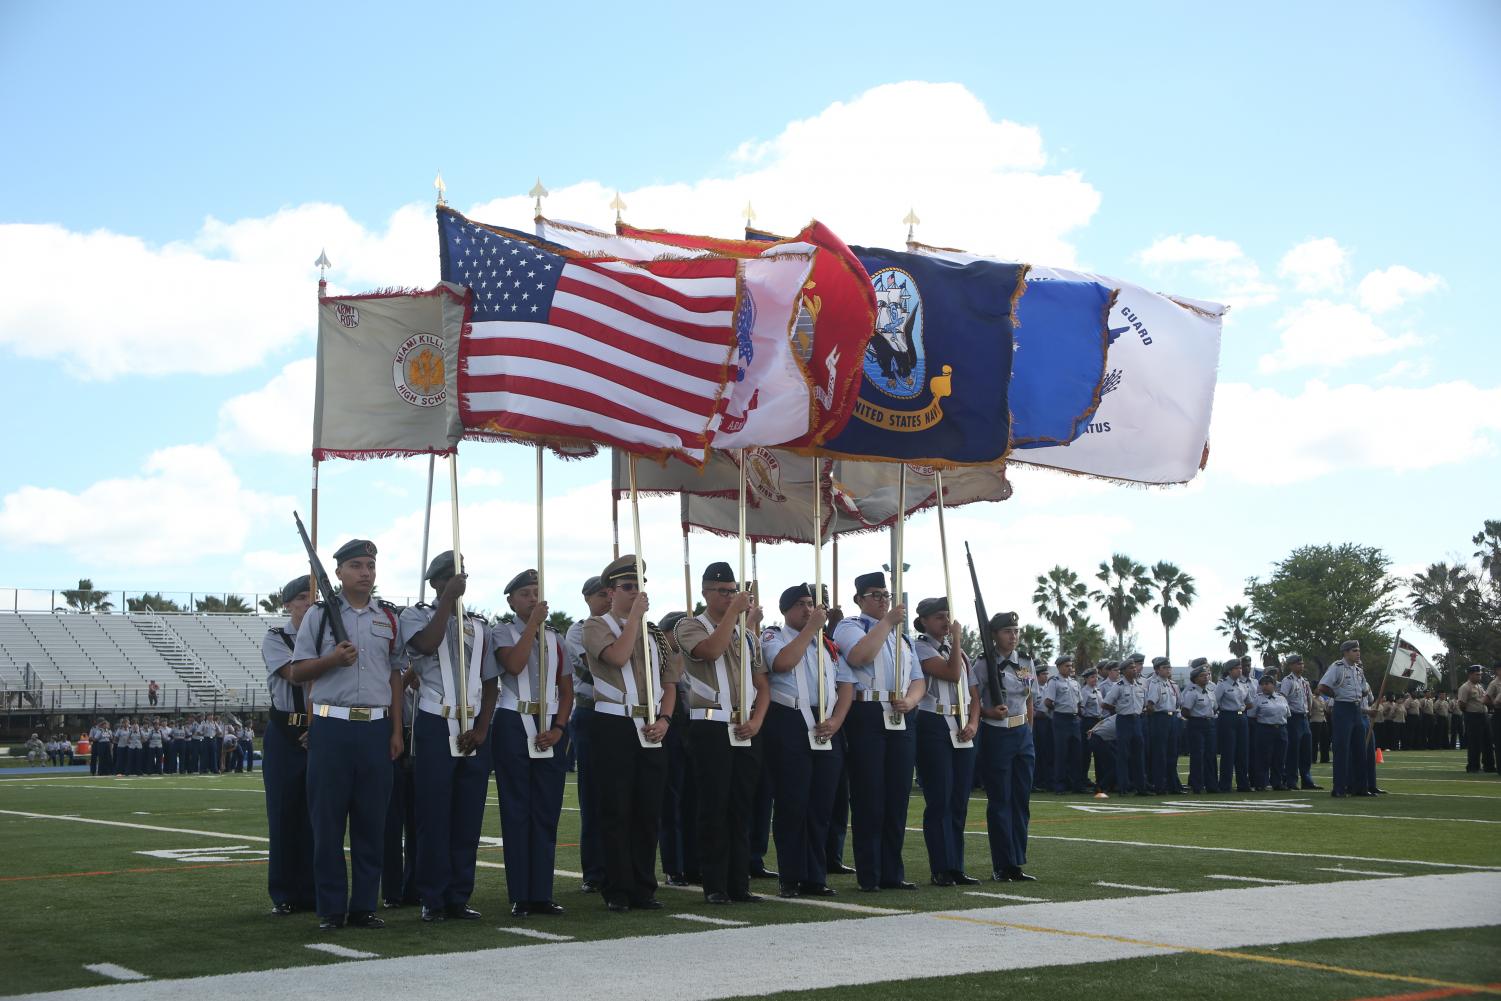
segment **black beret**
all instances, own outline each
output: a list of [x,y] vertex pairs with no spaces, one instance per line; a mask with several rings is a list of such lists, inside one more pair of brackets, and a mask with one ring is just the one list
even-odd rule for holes
[[659,628],[664,632],[671,632],[678,623],[683,619],[687,617],[685,612],[675,611],[666,614],[659,622]]
[[1164,666],[1170,665],[1170,659],[1164,656],[1153,657],[1152,664],[1154,669]]
[[508,596],[515,591],[525,587],[538,585],[538,576],[535,569],[529,569],[519,573],[508,582],[503,593]]
[[709,564],[704,570],[701,582],[705,584],[712,583],[727,583],[736,584],[737,580],[733,570],[727,562],[720,561]]
[[1017,613],[1013,612],[999,612],[992,616],[989,625],[990,630],[993,632],[1006,628],[1013,628],[1019,626]]
[[1097,669],[1093,667],[1086,667],[1081,674],[1082,679],[1097,675],[1098,673]]
[[584,584],[582,590],[582,595],[586,598],[605,589],[605,585],[600,576],[591,576]]
[[916,616],[922,617],[942,611],[948,611],[948,599],[944,597],[923,598],[917,605]]
[[1267,671],[1259,678],[1259,684],[1264,685],[1274,685],[1277,679],[1274,673]]
[[288,582],[281,590],[281,598],[284,603],[291,601],[299,595],[311,591],[311,575],[303,575]]
[[454,574],[456,566],[453,550],[442,552],[432,560],[426,570],[426,580],[432,581],[444,576],[448,576]]
[[1237,658],[1233,658],[1224,663],[1223,668],[1227,672],[1233,669],[1239,669],[1243,667],[1241,659]]
[[1146,660],[1144,654],[1137,652],[1132,652],[1126,660],[1127,663],[1132,662],[1144,664]]
[[1190,663],[1190,669],[1203,668],[1207,668],[1209,662],[1207,658],[1203,657],[1195,657]]
[[854,581],[856,597],[868,590],[873,589],[887,589],[886,578],[883,572],[878,571],[857,576]]
[[1035,666],[1034,675],[1041,675],[1050,673],[1051,668],[1046,663]]
[[783,591],[779,599],[779,609],[784,614],[804,598],[812,598],[814,593],[813,585],[802,583],[788,588]]
[[1072,655],[1065,654],[1058,656],[1055,660],[1055,666],[1060,666],[1065,663],[1072,664],[1074,659]]
[[1351,651],[1349,650],[1359,649],[1359,641],[1352,639],[1347,639],[1341,643],[1339,649],[1342,654]]
[[1241,660],[1244,665],[1249,665],[1252,659],[1249,654],[1245,654],[1247,655],[1242,655]]
[[[600,576],[605,586],[611,586],[620,581],[629,580],[636,580],[637,576],[636,558],[634,554],[625,554],[607,564]],[[641,562],[641,569],[644,574],[646,564],[643,558]]]
[[377,553],[377,548],[374,543],[368,540],[352,539],[335,551],[334,556],[336,564],[342,563],[349,559],[361,557],[375,557]]
[[1482,665],[1478,664],[1470,664],[1467,669],[1467,673],[1478,673],[1483,671]]
[[1290,665],[1296,663],[1302,663],[1304,660],[1303,656],[1299,653],[1291,653],[1285,659],[1285,664]]
[[1121,663],[1114,660],[1106,660],[1100,666],[1103,671],[1118,670],[1121,668]]
[[1209,673],[1209,669],[1206,665],[1205,658],[1196,658],[1193,667],[1190,672],[1190,680],[1193,681]]

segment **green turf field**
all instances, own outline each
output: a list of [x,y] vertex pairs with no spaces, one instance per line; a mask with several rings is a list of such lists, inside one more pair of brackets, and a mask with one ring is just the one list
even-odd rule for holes
[[[1038,900],[1065,901],[1292,883],[1309,883],[1501,869],[1501,778],[1465,774],[1459,751],[1392,754],[1378,772],[1388,797],[1334,800],[1325,792],[1097,800],[1080,796],[1034,795],[1030,870],[1040,882],[939,889],[929,885],[921,832],[913,829],[906,842],[908,878],[920,883],[917,892],[857,893],[851,877],[833,877],[836,906],[776,901],[709,909],[698,891],[661,890],[664,911],[610,916],[599,898],[578,893],[576,876],[559,875],[556,898],[569,909],[564,916],[513,921],[507,913],[501,847],[483,846],[475,905],[487,920],[423,926],[414,908],[382,912],[390,924],[382,931],[347,930],[320,939],[392,956],[537,944],[501,928],[524,927],[582,940],[704,931],[707,925],[674,917],[687,913],[750,923],[824,922],[912,910],[953,911]],[[259,774],[125,779],[51,775],[0,777],[0,833],[6,846],[0,876],[7,905],[0,935],[7,994],[107,983],[85,965],[111,962],[157,979],[341,961],[304,947],[320,938],[314,916],[267,917],[264,802]],[[1207,955],[1168,955],[1110,964],[1012,972],[1005,981],[1029,997],[1075,997],[1108,988],[1117,1001],[1182,983],[1181,997],[1250,997],[1287,987],[1310,999],[1382,996],[1419,988],[1342,974]],[[1385,970],[1450,982],[1501,982],[1501,928],[1478,931],[1346,940],[1331,946],[1283,946],[1283,952],[1361,970]],[[978,976],[916,984],[928,995],[1020,996]],[[982,795],[970,807],[969,872],[989,875]],[[577,873],[577,813],[570,809],[562,816],[558,869]],[[904,982],[815,993],[864,998],[909,995],[914,985]],[[499,837],[499,819],[492,785],[486,834]],[[923,799],[914,791],[910,825],[919,826]],[[1314,775],[1327,787],[1329,766],[1317,766]],[[753,888],[774,895],[774,882],[757,882]],[[1400,884],[1393,883],[1393,907],[1401,906]],[[566,806],[577,805],[571,775]],[[942,970],[925,964],[914,975]]]

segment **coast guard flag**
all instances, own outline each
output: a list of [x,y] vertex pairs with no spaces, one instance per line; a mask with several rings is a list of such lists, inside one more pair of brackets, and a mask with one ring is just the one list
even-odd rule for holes
[[[578,257],[515,232],[478,224],[445,207],[438,208],[442,275],[473,290],[473,320],[461,340],[458,383],[460,416],[466,433],[551,441],[591,441],[657,457],[674,454],[696,465],[708,449],[737,341],[737,303],[742,291],[739,262],[730,259],[648,262]],[[793,303],[783,304],[790,323]]]
[[914,462],[941,468],[998,462],[1008,453],[1011,426],[1008,388],[1011,382],[1015,304],[1024,291],[1025,266],[988,261],[965,263],[882,249],[854,247],[854,251],[870,277],[877,304],[875,331],[861,360],[863,379],[853,415],[843,431],[820,448],[821,453],[843,458]]
[[471,306],[469,291],[445,282],[428,291],[382,293],[319,298],[313,454],[317,460],[336,458],[363,459],[424,454],[451,454],[462,433],[457,404],[457,375],[460,336]]
[[1428,660],[1408,641],[1399,639],[1394,652],[1391,670],[1391,676],[1419,683],[1425,683],[1431,675],[1438,678],[1438,672]]
[[[1033,266],[1028,274],[1029,288],[1046,281],[1094,281],[1118,291],[1110,314],[1107,368],[1099,407],[1078,438],[1066,445],[1023,446],[1010,458],[1014,461],[1112,479],[1153,484],[1183,483],[1192,479],[1207,461],[1209,429],[1217,372],[1224,305],[1158,294],[1126,281],[1072,270]],[[913,251],[955,261],[989,260],[963,252],[912,244]]]

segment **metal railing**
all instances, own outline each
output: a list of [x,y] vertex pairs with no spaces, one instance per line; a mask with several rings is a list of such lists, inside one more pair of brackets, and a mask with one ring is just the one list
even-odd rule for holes
[[185,713],[237,711],[258,712],[270,708],[269,694],[264,688],[231,688],[209,694],[198,695],[186,686],[161,687],[158,691],[156,705],[151,704],[149,687],[100,683],[67,683],[40,682],[27,689],[0,685],[0,713],[70,713],[152,715],[174,715]]
[[[73,588],[30,588],[0,587],[0,612],[45,612],[111,614],[152,610],[165,613],[174,611],[209,614],[280,614],[279,593],[257,592],[162,591],[141,589],[119,589],[90,592],[90,600],[83,603],[89,607],[79,607],[77,600],[71,605],[68,598]],[[414,604],[417,599],[411,596],[380,595],[386,599],[403,606]]]

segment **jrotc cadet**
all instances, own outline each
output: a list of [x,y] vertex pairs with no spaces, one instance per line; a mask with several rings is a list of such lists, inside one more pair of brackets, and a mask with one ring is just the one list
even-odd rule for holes
[[129,727],[128,722],[123,716],[115,725],[112,735],[112,741],[114,749],[113,760],[113,772],[116,776],[126,774],[129,766],[129,752],[128,747]]
[[1116,771],[1118,790],[1121,795],[1134,794],[1141,796],[1149,795],[1144,765],[1145,753],[1142,730],[1142,721],[1145,705],[1145,685],[1138,675],[1143,660],[1134,654],[1123,663],[1121,679],[1101,701],[1107,712],[1116,717]]
[[1415,750],[1421,747],[1421,713],[1420,700],[1411,692],[1406,692],[1401,701],[1402,716],[1400,720],[1401,750]]
[[[1243,715],[1236,718],[1236,724],[1238,729],[1237,758],[1235,764],[1235,771],[1238,789],[1249,784],[1251,750],[1254,745],[1251,739],[1249,715]],[[1257,691],[1257,683],[1253,676],[1251,656],[1247,654],[1240,658],[1241,668],[1237,683],[1242,692],[1244,704],[1248,709]]]
[[[924,796],[923,833],[930,863],[931,881],[934,886],[974,885],[980,882],[964,872],[964,845],[968,808],[977,754],[975,747],[956,748],[953,738],[971,743],[979,725],[980,702],[970,680],[969,663],[961,648],[961,623],[951,618],[947,598],[927,598],[919,602],[913,625],[916,635],[914,647],[926,679],[926,691],[916,715],[917,738],[916,759],[918,777]],[[965,715],[960,718],[957,684],[966,685]]]
[[1145,709],[1147,725],[1147,744],[1149,751],[1149,783],[1151,791],[1159,795],[1182,791],[1176,768],[1177,752],[1173,720],[1179,717],[1180,692],[1172,679],[1171,661],[1166,657],[1157,657],[1152,660],[1153,676],[1147,680],[1145,687]]
[[208,720],[209,727],[207,740],[210,765],[210,771],[215,774],[220,774],[222,767],[222,754],[224,731],[224,726],[216,715],[209,715]]
[[1210,673],[1207,660],[1201,657],[1193,660],[1190,667],[1190,684],[1182,694],[1180,708],[1186,723],[1185,730],[1190,761],[1189,782],[1190,791],[1195,794],[1218,791],[1214,767],[1214,722],[1217,711],[1215,701],[1208,688]]
[[[572,680],[567,671],[562,638],[547,626],[548,604],[540,599],[537,572],[530,569],[517,574],[504,588],[507,601],[515,616],[514,622],[495,625],[492,634],[494,656],[501,668],[499,699],[492,750],[501,813],[508,891],[514,917],[561,914],[564,908],[552,899],[557,834],[565,783],[566,724],[572,710]],[[527,748],[529,744],[541,751],[553,749],[552,757],[534,759]],[[540,652],[546,642],[547,678],[542,677]]]
[[1350,795],[1374,796],[1386,794],[1385,790],[1378,788],[1376,781],[1376,750],[1374,738],[1374,718],[1377,712],[1376,697],[1369,684],[1365,682],[1361,700],[1359,704],[1360,714],[1359,718],[1360,732],[1357,742],[1359,751],[1357,776],[1352,774]]
[[575,697],[571,726],[575,754],[580,820],[580,860],[583,878],[580,889],[586,893],[596,892],[604,882],[604,867],[596,767],[592,739],[592,722],[594,711],[594,688],[583,644],[583,630],[588,618],[604,614],[610,608],[610,597],[601,579],[593,575],[581,588],[590,615],[573,623],[566,634],[565,651],[568,656]]
[[1312,690],[1304,675],[1305,666],[1302,654],[1292,653],[1286,658],[1284,665],[1287,672],[1278,688],[1287,701],[1290,715],[1287,731],[1288,744],[1286,757],[1282,763],[1282,785],[1287,789],[1315,790],[1322,788],[1313,781],[1311,771],[1313,744],[1309,720],[1310,708],[1314,701]]
[[[749,589],[742,589],[728,563],[718,562],[707,565],[700,580],[706,610],[698,616],[685,616],[676,623],[675,632],[689,690],[689,719],[688,750],[697,802],[696,821],[697,854],[706,902],[717,904],[760,901],[749,889],[751,813],[760,775],[764,743],[759,737],[769,702],[769,686],[759,648],[762,613]],[[745,671],[750,671],[751,704],[745,704]],[[730,733],[750,746],[732,746]],[[740,631],[739,616],[746,614],[745,634]]]
[[1083,732],[1080,728],[1080,709],[1083,699],[1082,691],[1077,680],[1073,676],[1073,657],[1066,654],[1056,658],[1057,676],[1051,679],[1041,693],[1044,704],[1052,715],[1054,741],[1052,791],[1057,794],[1067,792],[1083,792]]
[[146,738],[146,748],[147,752],[146,767],[147,774],[157,775],[162,774],[164,741],[162,728],[159,720],[154,720],[150,723]]
[[1435,700],[1432,692],[1424,691],[1420,701],[1420,719],[1421,723],[1420,746],[1425,749],[1434,749],[1435,719]]
[[981,769],[984,775],[987,799],[987,832],[992,861],[992,879],[996,881],[1035,881],[1022,868],[1026,863],[1031,791],[1036,760],[1032,724],[1036,694],[1034,667],[1030,659],[1016,649],[1020,631],[1016,612],[996,613],[988,624],[994,640],[1001,700],[993,701],[988,676],[991,665],[982,657],[972,667],[972,680],[980,695],[982,722],[987,729],[981,740]]
[[1361,654],[1359,641],[1351,639],[1340,644],[1341,658],[1328,668],[1319,682],[1318,692],[1333,698],[1333,779],[1331,795],[1337,799],[1363,789],[1363,767],[1365,731],[1361,723],[1361,704],[1363,695],[1368,689],[1361,665]]
[[1034,775],[1034,792],[1048,792],[1053,771],[1053,735],[1051,714],[1041,696],[1051,678],[1049,667],[1045,662],[1036,666],[1034,680],[1037,696],[1034,708],[1034,747],[1036,754],[1036,765]]
[[662,617],[656,625],[664,637],[668,655],[673,662],[679,678],[671,724],[662,743],[668,758],[667,776],[664,786],[658,841],[662,869],[668,886],[685,887],[701,881],[695,832],[697,803],[688,754],[689,686],[683,667],[683,658],[673,631],[687,613],[680,611],[672,611]]
[[[676,698],[677,671],[666,649],[665,637],[645,618],[650,604],[637,579],[636,556],[627,554],[611,562],[601,574],[611,600],[609,611],[588,619],[582,637],[594,686],[595,710],[591,732],[598,773],[605,866],[604,898],[609,911],[661,908],[656,898],[655,861],[663,790],[667,768],[666,751],[660,745],[669,727]],[[649,663],[642,656],[642,629],[648,632]],[[656,707],[647,706],[648,677],[652,696],[658,700]],[[655,720],[646,726],[649,707]]]
[[1482,700],[1488,709],[1490,729],[1489,734],[1493,760],[1497,766],[1495,770],[1501,771],[1501,661],[1492,664],[1494,674],[1484,693]]
[[1451,734],[1451,711],[1452,707],[1447,692],[1441,692],[1436,696],[1434,705],[1435,721],[1434,745],[1435,749],[1449,749],[1453,747],[1453,740]]
[[1114,660],[1101,661],[1098,667],[1100,678],[1098,686],[1101,702],[1121,679],[1121,663]]
[[[434,557],[425,573],[436,597],[432,606],[422,603],[402,611],[399,621],[401,639],[419,683],[412,729],[413,790],[416,825],[414,882],[424,922],[479,919],[481,913],[467,906],[474,891],[478,840],[482,832],[490,762],[491,719],[497,698],[499,669],[490,654],[484,617],[466,614],[462,632],[465,657],[464,696],[461,702],[458,663],[460,632],[454,612],[467,587],[467,573],[458,574],[452,550]],[[508,837],[507,863],[511,854]]]
[[1277,688],[1275,679],[1269,671],[1261,677],[1259,684],[1260,690],[1247,711],[1248,718],[1253,719],[1259,731],[1259,738],[1256,742],[1257,756],[1253,762],[1251,779],[1253,791],[1264,791],[1269,787],[1282,792],[1286,787],[1283,783],[1281,768],[1287,758],[1287,722],[1290,712],[1287,700]]
[[[784,624],[762,635],[762,654],[770,669],[770,699],[765,730],[765,767],[771,771],[774,794],[773,839],[776,846],[779,876],[779,896],[833,896],[836,892],[827,885],[827,842],[835,791],[844,763],[843,741],[836,739],[852,705],[854,678],[822,633],[827,614],[823,605],[815,605],[814,589],[806,583],[787,588],[778,599]],[[822,656],[826,709],[819,706],[820,643],[824,645]],[[814,751],[809,737],[825,743],[828,750]]]
[[1332,700],[1318,692],[1316,685],[1309,704],[1309,720],[1313,741],[1313,753],[1317,763],[1328,764],[1331,760],[1332,728]]
[[1486,710],[1485,693],[1481,679],[1482,667],[1479,663],[1468,666],[1466,682],[1460,685],[1456,699],[1458,711],[1462,714],[1464,744],[1467,755],[1466,772],[1471,773],[1496,771],[1496,762],[1486,729]]
[[271,703],[269,726],[264,739],[263,782],[266,794],[269,842],[268,891],[273,903],[272,915],[282,916],[314,908],[313,835],[307,804],[307,751],[304,743],[309,719],[302,685],[289,682],[295,637],[311,603],[311,577],[304,575],[286,583],[281,592],[283,606],[290,618],[288,625],[269,628],[261,645]]
[[[385,925],[375,912],[381,872],[383,831],[392,781],[391,763],[403,752],[402,718],[403,686],[395,607],[374,598],[377,548],[371,541],[354,539],[335,552],[336,574],[343,587],[333,609],[320,604],[309,610],[299,628],[289,682],[314,684],[307,773],[309,809],[314,833],[314,870],[320,929],[328,930],[350,925],[374,929]],[[326,622],[330,615],[339,615],[349,640],[336,644]],[[343,850],[347,826],[350,846],[351,868],[346,876]]]
[[[859,614],[842,619],[832,637],[848,670],[855,678],[855,701],[846,724],[851,807],[857,881],[862,892],[876,892],[883,889],[915,889],[915,884],[905,879],[902,852],[915,760],[915,726],[895,731],[886,728],[885,714],[904,715],[913,711],[925,693],[922,668],[910,640],[900,632],[906,607],[893,601],[883,573],[873,572],[855,577],[855,598]],[[898,648],[901,662],[898,676]]]
[[[1101,778],[1104,762],[1097,757],[1088,737],[1090,732],[1104,717],[1099,686],[1101,676],[1097,667],[1086,667],[1081,676],[1080,730],[1083,740],[1080,783],[1086,791],[1106,791]],[[1090,779],[1091,763],[1093,761],[1093,780]]]
[[1249,776],[1240,769],[1240,746],[1244,738],[1242,726],[1246,704],[1245,693],[1238,679],[1243,666],[1237,657],[1224,663],[1222,676],[1212,690],[1217,713],[1216,724],[1216,748],[1219,766],[1218,791],[1224,793],[1232,792],[1232,776],[1236,792],[1249,792]]
[[401,755],[391,763],[392,781],[384,827],[381,884],[383,908],[395,908],[420,905],[416,880],[417,856],[417,819],[414,763],[410,743],[410,726],[415,723],[417,712],[416,694],[420,684],[420,676],[412,669],[410,653],[403,646],[398,649],[398,659],[404,666],[402,678],[402,717],[408,724],[408,744]]
[[91,775],[106,775],[110,766],[112,733],[107,726],[102,718],[97,720],[89,732],[89,736],[91,749],[89,766]]

